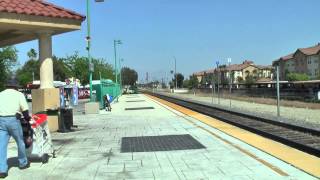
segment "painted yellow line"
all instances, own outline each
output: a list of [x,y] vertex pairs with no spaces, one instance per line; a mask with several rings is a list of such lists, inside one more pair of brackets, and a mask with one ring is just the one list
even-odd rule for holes
[[183,107],[169,102],[158,98],[153,96],[147,95],[149,97],[159,102],[180,112],[196,119],[203,123],[204,123],[221,131],[242,141],[275,157],[283,161],[316,177],[320,177],[320,158],[301,151],[293,148],[272,140],[253,133],[239,128],[235,126],[228,124],[216,119],[199,113]]

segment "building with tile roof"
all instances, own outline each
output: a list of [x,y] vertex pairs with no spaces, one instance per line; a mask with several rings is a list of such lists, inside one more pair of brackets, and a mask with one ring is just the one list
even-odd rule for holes
[[207,70],[195,73],[192,74],[196,76],[197,76],[198,81],[203,83],[209,79],[208,76],[213,76],[211,75],[217,76],[217,74],[220,74],[220,83],[224,83],[228,82],[230,77],[232,76],[232,82],[235,83],[239,83],[246,80],[247,77],[252,76],[256,78],[257,80],[263,78],[267,80],[271,81],[273,77],[273,68],[270,64],[270,66],[255,65],[253,61],[248,60],[244,60],[242,64],[232,64],[228,66],[223,65],[218,68],[212,69]]
[[287,74],[292,73],[308,74],[309,79],[315,79],[319,78],[320,72],[320,43],[319,43],[314,46],[309,47],[305,48],[298,48],[295,52],[285,56],[281,57],[273,62],[273,66],[279,65],[280,80],[286,80],[287,76]]

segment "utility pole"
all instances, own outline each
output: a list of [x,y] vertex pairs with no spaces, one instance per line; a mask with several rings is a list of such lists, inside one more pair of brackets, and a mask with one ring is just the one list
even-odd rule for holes
[[176,59],[174,55],[175,65],[175,85],[177,91],[177,78],[176,65]]
[[89,62],[89,75],[90,91],[90,101],[93,102],[94,100],[93,101],[92,86],[92,72],[94,71],[92,63],[91,55],[90,52],[91,44],[90,27],[90,0],[87,0],[87,38],[86,36],[87,44],[87,53],[89,54],[87,54]]
[[278,66],[277,64],[276,69],[277,78],[276,76],[277,83],[276,81],[277,87],[277,117],[280,117],[280,91],[279,76],[279,65]]
[[215,91],[215,87],[213,86],[215,86],[214,79],[214,70],[211,77],[212,94],[211,102],[213,105]]
[[[92,94],[92,74],[94,70],[94,67],[92,63],[91,53],[90,55],[91,46],[90,23],[90,0],[88,0],[86,1],[87,13],[87,35],[86,39],[87,43],[87,48],[86,46],[87,51],[88,55],[87,53],[89,64],[89,75],[90,91],[90,101],[93,102],[94,100]],[[95,2],[104,2],[104,0],[95,0]]]
[[219,65],[219,61],[216,61],[217,69],[217,85],[218,85],[217,89],[218,93],[217,91],[218,95],[218,104],[220,104],[220,90],[219,86],[220,76]]
[[120,77],[120,89],[122,89],[122,66],[121,62],[125,61],[124,60],[122,57],[119,61]]
[[115,63],[115,80],[117,85],[118,81],[118,77],[117,62],[117,50],[116,46],[119,45],[123,44],[122,43],[122,41],[120,40],[114,40],[114,49]]
[[231,68],[231,58],[228,58],[229,70],[229,105],[231,109],[231,99],[232,87],[232,83]]

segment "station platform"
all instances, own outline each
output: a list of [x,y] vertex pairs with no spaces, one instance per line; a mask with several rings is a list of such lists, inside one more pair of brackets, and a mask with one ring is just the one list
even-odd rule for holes
[[120,96],[119,102],[112,104],[112,112],[101,111],[99,115],[74,115],[74,123],[79,126],[74,132],[66,133],[52,133],[53,142],[57,151],[57,158],[51,159],[48,164],[32,163],[30,168],[22,171],[18,169],[15,158],[17,151],[13,142],[9,144],[9,162],[11,166],[8,179],[139,179],[260,179],[318,179],[316,177],[248,144],[198,120],[196,115],[190,116],[148,96],[141,94]]

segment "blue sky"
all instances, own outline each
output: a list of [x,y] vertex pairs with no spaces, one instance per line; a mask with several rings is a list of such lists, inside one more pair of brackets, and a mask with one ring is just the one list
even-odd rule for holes
[[[177,71],[187,76],[194,72],[210,68],[218,60],[222,63],[226,63],[228,57],[232,58],[232,63],[240,63],[246,59],[253,60],[256,64],[267,65],[271,64],[274,59],[292,52],[299,47],[308,47],[320,42],[320,31],[319,14],[320,0],[314,0],[191,0],[107,0],[103,3],[95,3],[91,0],[92,56],[104,58],[110,63],[114,63],[113,44],[113,39],[120,39],[124,42],[119,48],[120,55],[124,60],[124,65],[136,69],[139,74],[139,80],[145,77],[146,72],[149,72],[151,79],[159,79],[167,77],[171,78],[168,72],[174,68],[174,55],[177,60]],[[82,55],[86,55],[85,47],[86,23],[82,23],[82,30],[59,35],[53,38],[53,53],[58,56],[70,55],[77,50]],[[85,14],[86,10],[85,0],[48,0],[53,3],[78,12]],[[21,65],[27,59],[26,52],[31,48],[38,48],[37,41],[17,45]]]

